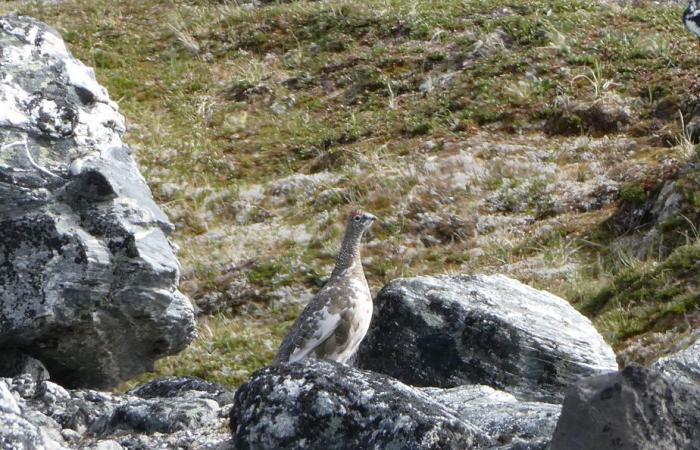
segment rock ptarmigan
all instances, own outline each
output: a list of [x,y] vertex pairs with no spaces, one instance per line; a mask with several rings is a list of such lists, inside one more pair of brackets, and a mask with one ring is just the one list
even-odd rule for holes
[[354,353],[367,332],[373,311],[372,299],[362,266],[360,255],[360,242],[363,234],[377,218],[371,214],[360,211],[352,211],[348,219],[345,234],[341,247],[336,259],[336,264],[329,280],[303,310],[285,337],[274,360],[275,364],[294,362],[306,358],[328,359],[345,364]]
[[686,29],[697,36],[700,41],[700,0],[690,0],[688,6],[685,10],[683,14],[683,21]]

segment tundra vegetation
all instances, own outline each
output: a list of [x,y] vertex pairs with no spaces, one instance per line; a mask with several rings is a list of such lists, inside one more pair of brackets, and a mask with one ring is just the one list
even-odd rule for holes
[[60,31],[75,56],[95,69],[97,78],[119,105],[129,124],[126,137],[156,198],[178,228],[173,235],[183,268],[182,289],[201,309],[198,338],[184,353],[158,361],[155,374],[146,374],[135,382],[162,375],[193,375],[234,386],[271,361],[282,336],[303,303],[322,284],[333,265],[345,210],[357,204],[379,216],[384,224],[370,231],[364,250],[365,271],[374,293],[394,277],[449,273],[503,273],[563,297],[588,316],[624,362],[653,360],[700,322],[700,173],[694,131],[700,129],[698,44],[682,27],[680,6],[659,6],[648,0],[626,4],[570,0],[423,0],[260,1],[254,4],[220,0],[67,0],[59,2],[2,2],[0,13],[16,12],[43,20]]

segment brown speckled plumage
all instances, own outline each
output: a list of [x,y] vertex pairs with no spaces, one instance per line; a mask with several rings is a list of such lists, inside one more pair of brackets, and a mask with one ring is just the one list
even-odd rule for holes
[[373,215],[359,211],[352,211],[349,216],[343,241],[337,257],[335,267],[328,282],[309,303],[298,317],[285,337],[275,358],[275,364],[297,361],[309,357],[332,360],[344,363],[352,356],[367,331],[372,312],[372,300],[360,259],[360,246],[362,235],[376,219]]

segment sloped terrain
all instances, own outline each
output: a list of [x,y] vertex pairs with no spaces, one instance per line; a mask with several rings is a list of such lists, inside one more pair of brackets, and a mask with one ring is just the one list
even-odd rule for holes
[[341,217],[351,206],[360,205],[383,219],[368,237],[364,251],[365,271],[374,292],[395,277],[447,273],[503,273],[564,297],[590,318],[624,361],[650,362],[700,321],[698,289],[700,182],[693,132],[700,129],[697,64],[700,46],[682,27],[679,6],[638,2],[632,5],[553,0],[518,2],[369,0],[238,3],[211,1],[68,0],[54,4],[2,3],[0,11],[31,15],[57,28],[75,56],[91,67],[129,121],[126,137],[155,196],[177,228],[174,234],[183,266],[182,290],[200,307],[198,340],[182,354],[160,361],[159,374],[191,374],[234,385],[271,360],[279,340],[299,308],[330,272],[340,236]]

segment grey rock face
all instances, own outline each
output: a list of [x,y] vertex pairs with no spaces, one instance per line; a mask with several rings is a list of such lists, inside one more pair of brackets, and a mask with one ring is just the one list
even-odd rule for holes
[[109,387],[151,368],[155,358],[181,351],[194,337],[193,308],[177,288],[180,268],[166,235],[173,227],[154,201],[127,148],[121,141],[125,121],[103,87],[96,83],[93,72],[71,56],[58,34],[42,23],[26,17],[8,16],[0,18],[0,240],[0,349],[17,349],[43,362],[54,379],[67,386]]
[[700,385],[700,337],[694,343],[684,350],[662,358],[655,362],[652,367],[672,379],[692,384]]
[[211,422],[216,418],[219,407],[213,400],[205,399],[181,399],[176,402],[170,402],[159,399],[133,401],[117,406],[105,422],[95,427],[100,435],[111,435],[126,431],[151,434],[156,432],[165,433],[170,433],[183,430],[200,428],[204,425]]
[[617,370],[615,355],[588,320],[562,299],[546,292],[533,289],[505,276],[440,276],[394,280],[382,289],[375,300],[375,320],[358,352],[357,367],[391,375],[408,384],[419,386],[452,387],[465,384],[485,384],[513,394],[521,400],[557,402],[562,400],[565,389],[581,378],[598,373]]
[[[195,448],[208,449],[230,449],[230,435],[224,431],[226,418],[234,394],[215,384],[192,378],[171,378],[146,384],[124,395],[119,395],[90,390],[66,390],[51,382],[36,383],[26,376],[0,380],[0,426],[0,443],[0,448],[52,449],[56,448],[111,449]],[[149,398],[136,396],[139,391]]]
[[589,378],[580,382],[567,393],[551,446],[551,450],[586,450],[590,449],[613,450],[700,449],[700,385],[679,383],[655,370],[646,369],[632,364],[620,372]]
[[561,405],[538,402],[520,402],[513,395],[482,385],[467,385],[449,389],[431,388],[420,389],[440,403],[456,411],[461,418],[483,430],[494,442],[503,444],[497,448],[506,449],[518,449],[545,450],[549,443],[559,417]]
[[293,364],[271,367],[257,372],[251,381],[239,388],[230,417],[234,444],[237,449],[344,449],[352,448],[373,449],[449,449],[482,448],[492,443],[488,436],[476,427],[461,419],[456,412],[434,400],[427,394],[403,384],[391,378],[328,361],[308,359]]

